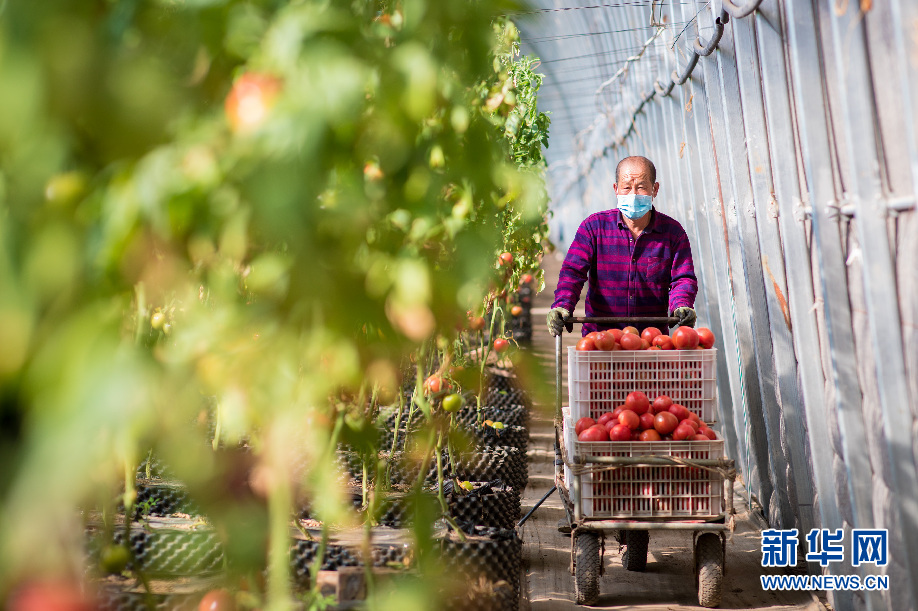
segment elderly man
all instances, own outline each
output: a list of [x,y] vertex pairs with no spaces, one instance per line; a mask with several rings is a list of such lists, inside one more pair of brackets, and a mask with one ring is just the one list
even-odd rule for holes
[[[553,305],[546,319],[552,336],[560,334],[563,328],[563,319],[571,314],[578,301],[584,282],[589,281],[585,307],[587,317],[619,316],[638,317],[671,315],[679,318],[679,324],[693,326],[696,318],[693,308],[697,287],[689,241],[683,228],[677,221],[653,208],[653,200],[659,190],[654,163],[644,157],[632,156],[621,160],[616,169],[616,181],[613,186],[617,199],[617,208],[592,214],[582,222],[569,249],[561,270]],[[582,324],[582,335],[606,328],[591,324]]]

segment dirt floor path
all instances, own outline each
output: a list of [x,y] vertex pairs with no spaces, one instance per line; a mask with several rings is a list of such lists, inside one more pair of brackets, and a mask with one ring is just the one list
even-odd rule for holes
[[[622,566],[618,544],[612,539],[606,541],[604,561],[605,574],[600,581],[601,595],[596,608],[680,611],[698,609],[692,567],[691,533],[651,533],[647,567],[644,573],[628,572]],[[551,610],[578,609],[573,600],[573,579],[568,570],[570,562],[570,537],[557,531],[557,523],[565,514],[556,492],[537,510],[521,530],[525,576],[522,589],[522,610]],[[826,607],[817,596],[803,592],[771,592],[762,590],[758,577],[766,570],[761,567],[760,531],[767,527],[759,515],[747,512],[742,486],[737,484],[737,528],[727,545],[725,585],[721,609],[744,609],[825,611]],[[529,484],[521,501],[525,515],[553,485],[553,426],[551,416],[552,404],[537,406],[531,425]],[[551,304],[561,262],[555,255],[546,255],[544,262],[547,289],[534,298],[532,313],[533,327],[532,349],[537,359],[544,364],[549,380],[554,380],[554,339],[548,334],[544,321]],[[572,345],[580,335],[578,327],[573,334],[565,334],[564,346]],[[575,315],[583,316],[581,302]],[[563,402],[567,404],[565,387],[562,394]]]

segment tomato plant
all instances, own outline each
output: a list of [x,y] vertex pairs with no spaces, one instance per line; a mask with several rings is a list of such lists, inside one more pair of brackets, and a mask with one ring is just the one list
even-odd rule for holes
[[[243,503],[214,503],[208,516],[228,538],[255,542],[251,547],[227,546],[227,565],[270,571],[267,607],[281,608],[291,600],[287,540],[267,534],[286,530],[293,498],[322,494],[321,521],[331,524],[354,517],[334,474],[334,453],[340,441],[366,440],[382,406],[400,402],[403,414],[436,420],[430,395],[447,391],[446,372],[462,355],[500,352],[501,344],[475,346],[456,329],[468,311],[480,314],[468,322],[479,342],[505,334],[501,292],[519,287],[522,269],[542,285],[539,260],[548,236],[542,148],[547,143],[549,118],[538,110],[536,58],[520,57],[518,34],[502,5],[415,1],[407,15],[399,2],[357,3],[347,9],[323,2],[102,2],[4,3],[0,31],[5,119],[0,128],[4,162],[0,204],[0,295],[6,297],[0,385],[15,401],[16,418],[29,423],[8,449],[10,463],[0,557],[0,591],[10,591],[14,574],[51,572],[81,552],[76,537],[50,545],[42,525],[68,523],[79,506],[129,489],[129,476],[152,445],[194,494],[233,488],[243,476],[222,449],[248,442],[272,518]],[[11,550],[43,549],[26,568]],[[449,440],[435,439],[429,457],[451,450]],[[501,270],[493,269],[497,252],[513,255]],[[100,442],[85,445],[87,426]]]

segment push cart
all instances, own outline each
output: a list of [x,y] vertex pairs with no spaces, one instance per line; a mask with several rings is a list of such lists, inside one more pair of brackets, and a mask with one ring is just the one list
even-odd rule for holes
[[[726,537],[734,527],[733,504],[734,461],[725,457],[723,438],[706,441],[637,441],[579,442],[573,428],[578,419],[587,415],[595,419],[622,404],[630,391],[643,391],[651,401],[664,393],[709,423],[714,417],[716,394],[716,350],[577,351],[571,346],[568,351],[569,406],[561,407],[562,335],[556,337],[555,483],[562,499],[571,529],[571,567],[574,578],[576,603],[590,605],[598,599],[604,539],[610,535],[625,547],[622,561],[626,570],[643,571],[646,565],[650,530],[689,531],[693,536],[694,569],[699,605],[712,608],[720,604],[723,585]],[[677,324],[677,318],[571,317],[565,323],[624,324],[665,328]]]

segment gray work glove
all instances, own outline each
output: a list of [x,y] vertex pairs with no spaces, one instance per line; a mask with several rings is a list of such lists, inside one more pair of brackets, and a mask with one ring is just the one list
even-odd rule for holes
[[559,307],[549,310],[547,317],[547,325],[552,336],[557,336],[561,334],[566,325],[568,332],[572,332],[573,328],[573,323],[564,324],[563,319],[569,317],[570,315],[569,311],[564,308]]
[[679,307],[674,310],[671,316],[679,318],[677,325],[682,326],[694,327],[696,320],[696,314],[693,308],[687,307]]

